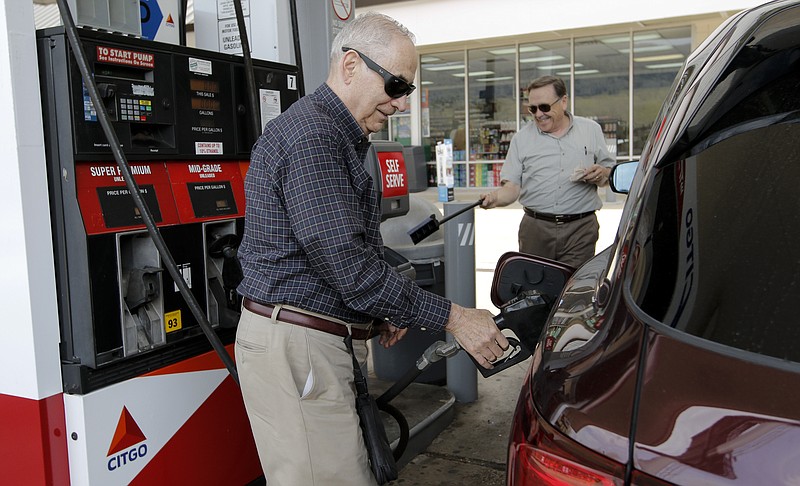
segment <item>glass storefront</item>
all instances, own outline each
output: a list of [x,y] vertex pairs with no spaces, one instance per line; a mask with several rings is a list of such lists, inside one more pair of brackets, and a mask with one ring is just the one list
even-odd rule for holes
[[574,114],[596,120],[603,131],[609,151],[614,157],[627,156],[629,152],[628,128],[629,122],[629,85],[630,35],[616,35],[610,36],[576,38],[574,42],[575,63],[581,67],[575,67],[572,73],[574,86],[573,98]]
[[[569,40],[539,42],[534,44],[519,44],[519,88],[520,126],[532,120],[532,116],[527,110],[527,88],[533,80],[539,77],[548,75],[561,77],[565,82],[568,94],[571,90],[569,73],[572,66],[571,44]],[[582,67],[576,64],[576,68]]]
[[466,68],[464,51],[454,51],[420,56],[420,115],[421,139],[427,161],[435,161],[435,143],[448,139],[453,140],[454,161],[465,161],[467,157],[466,142],[467,144],[465,105]]
[[[456,187],[497,186],[500,172],[511,137],[531,118],[526,109],[527,97],[525,90],[533,79],[547,74],[561,77],[567,85],[570,109],[574,114],[596,120],[603,130],[611,153],[621,160],[635,159],[639,155],[669,88],[691,49],[691,26],[596,36],[590,36],[423,54],[420,58],[420,139],[428,161],[434,162],[436,143],[448,139],[453,140]],[[410,136],[410,117],[417,114],[396,116],[384,136],[406,143]]]
[[674,28],[638,33],[633,36],[633,95],[632,154],[640,154],[652,126],[678,70],[691,52],[691,41],[689,28]]
[[499,169],[509,147],[510,141],[517,129],[516,75],[517,47],[513,45],[487,49],[474,49],[467,52],[468,59],[467,84],[469,115],[468,161],[476,162],[454,166],[457,186],[494,186],[499,184]]

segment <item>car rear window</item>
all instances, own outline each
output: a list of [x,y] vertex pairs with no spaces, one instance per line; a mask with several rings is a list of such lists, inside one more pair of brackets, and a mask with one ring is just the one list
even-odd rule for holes
[[692,148],[685,153],[695,153],[718,141],[741,131],[778,122],[785,117],[796,117],[800,108],[800,14],[800,7],[795,6],[782,11],[762,23],[750,36],[735,57],[719,76],[710,92],[696,112],[678,145],[683,148]]
[[701,338],[759,354],[800,362],[800,326],[797,311],[800,305],[800,81],[800,28],[780,18],[771,20],[749,41],[701,106],[680,145],[685,150],[671,162],[659,163],[641,208],[631,258],[628,282],[634,299],[645,313],[669,326]]
[[695,155],[662,168],[655,177],[641,212],[632,254],[631,291],[638,305],[649,315],[672,327],[709,340],[757,353],[800,362],[800,327],[797,316],[800,303],[800,162],[800,123],[774,125],[738,134]]

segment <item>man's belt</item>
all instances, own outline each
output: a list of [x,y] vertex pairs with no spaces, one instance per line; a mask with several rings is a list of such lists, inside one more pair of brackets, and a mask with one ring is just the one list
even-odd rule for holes
[[533,218],[560,224],[571,222],[587,217],[594,214],[594,211],[575,214],[550,214],[537,212],[525,207],[524,210],[525,214]]
[[[277,320],[343,337],[348,336],[348,329],[344,324],[284,308],[281,308],[275,317]],[[272,318],[273,311],[275,307],[268,304],[261,304],[244,297],[243,302],[244,308],[254,313],[267,318]],[[373,328],[359,328],[351,326],[353,339],[364,340],[368,339],[372,337],[371,332]]]

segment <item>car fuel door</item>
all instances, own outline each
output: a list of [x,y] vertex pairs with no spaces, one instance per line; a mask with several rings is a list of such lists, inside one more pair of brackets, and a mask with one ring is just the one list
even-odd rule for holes
[[491,289],[491,299],[493,304],[501,310],[501,314],[495,318],[497,325],[515,348],[513,359],[506,357],[499,363],[495,365],[494,373],[522,361],[531,355],[537,343],[551,311],[570,277],[574,273],[574,269],[567,265],[540,257],[510,251],[501,256],[497,263]]

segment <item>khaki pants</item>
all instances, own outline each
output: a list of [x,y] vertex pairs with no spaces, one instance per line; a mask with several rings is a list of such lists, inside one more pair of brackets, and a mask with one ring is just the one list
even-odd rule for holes
[[[355,406],[352,360],[341,337],[264,317],[242,308],[235,346],[235,354],[243,398],[268,486],[306,486],[321,485],[374,486],[376,482],[370,468]],[[361,349],[366,350],[363,341],[355,342]]]
[[595,255],[595,246],[599,237],[599,225],[596,215],[591,215],[575,221],[559,224],[531,217],[526,214],[521,221],[518,235],[520,252],[539,256],[564,263],[576,268],[580,266]]

